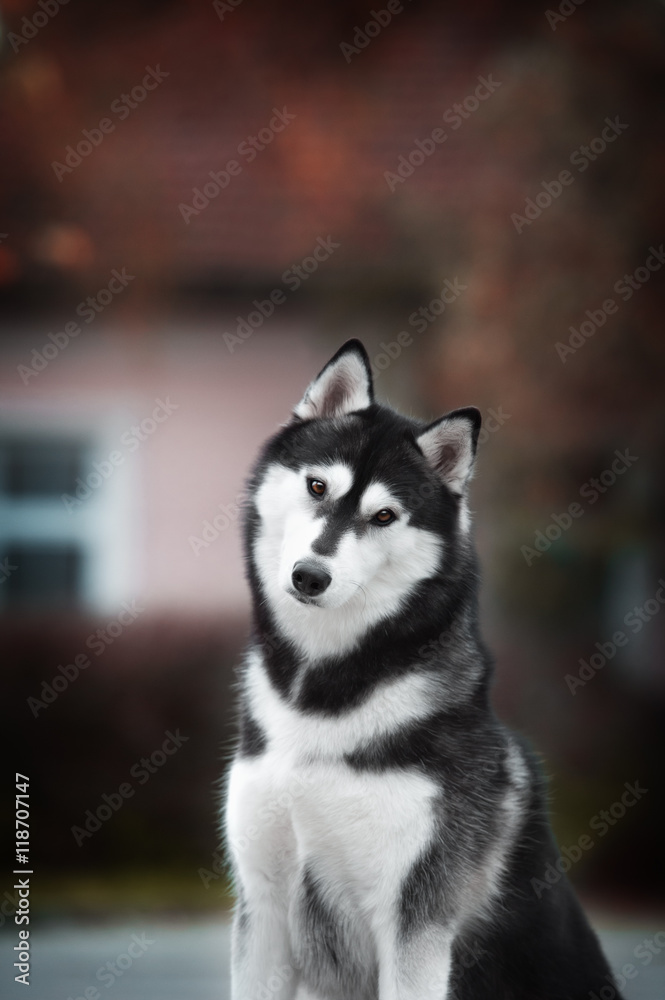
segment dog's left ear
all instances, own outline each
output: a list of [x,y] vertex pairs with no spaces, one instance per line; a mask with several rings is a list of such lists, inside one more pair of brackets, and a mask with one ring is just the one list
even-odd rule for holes
[[432,423],[415,440],[427,460],[434,468],[452,493],[461,496],[472,472],[482,417],[479,410],[474,407],[464,407],[450,412]]
[[365,409],[373,403],[374,399],[370,362],[364,347],[360,341],[353,339],[346,342],[327,364],[307,389],[303,398],[294,411],[295,417],[304,420],[326,417],[340,416],[358,410]]

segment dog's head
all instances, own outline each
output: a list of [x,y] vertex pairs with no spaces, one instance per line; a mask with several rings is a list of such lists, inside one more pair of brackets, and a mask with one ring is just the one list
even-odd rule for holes
[[470,526],[465,493],[472,469],[481,417],[474,407],[452,411],[428,426],[374,403],[370,363],[361,342],[352,339],[339,350],[308,388],[290,423],[267,444],[249,488],[248,545],[251,573],[277,623],[309,656],[333,655],[353,646],[367,629],[385,617],[395,614],[425,581],[451,571],[454,557]]

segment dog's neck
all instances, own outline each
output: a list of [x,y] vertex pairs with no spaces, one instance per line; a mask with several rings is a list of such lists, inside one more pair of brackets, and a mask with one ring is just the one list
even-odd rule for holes
[[[331,611],[315,608],[302,608],[306,612],[316,612],[318,616],[302,617],[302,634],[287,634],[275,615],[261,602],[255,606],[252,645],[273,685],[282,696],[298,703],[303,709],[335,712],[356,704],[378,685],[411,674],[431,673],[442,679],[457,703],[467,699],[486,681],[490,668],[490,661],[478,632],[471,588],[461,588],[452,592],[442,584],[432,580],[431,585],[419,588],[399,613],[386,616],[361,633],[353,644],[345,641],[336,648],[333,641],[336,627],[344,623],[343,612],[332,628],[326,618]],[[312,647],[324,649],[324,655],[312,655]]]

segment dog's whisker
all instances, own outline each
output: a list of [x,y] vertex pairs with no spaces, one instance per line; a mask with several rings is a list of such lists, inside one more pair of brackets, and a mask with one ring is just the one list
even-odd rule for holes
[[356,588],[362,592],[364,599],[363,607],[361,611],[364,614],[367,604],[367,592],[364,586],[354,581],[350,581]]

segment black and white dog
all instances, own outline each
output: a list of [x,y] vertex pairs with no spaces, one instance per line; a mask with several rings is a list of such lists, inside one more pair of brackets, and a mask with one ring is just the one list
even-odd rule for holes
[[353,339],[341,348],[307,390],[289,423],[267,442],[247,487],[246,554],[254,605],[253,635],[243,671],[240,742],[228,782],[226,832],[238,898],[232,945],[232,999],[241,1000],[587,1000],[611,981],[609,967],[565,876],[543,894],[531,886],[559,856],[548,825],[543,782],[533,758],[520,739],[498,722],[490,705],[491,663],[477,623],[477,576],[466,496],[481,419],[476,408],[459,408],[427,426],[374,402],[370,366],[363,346]]

